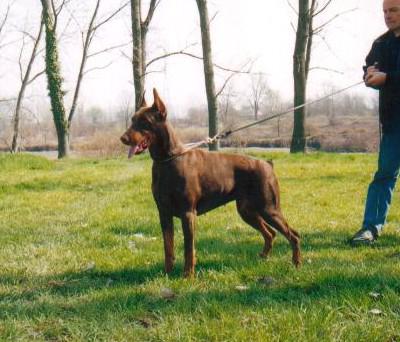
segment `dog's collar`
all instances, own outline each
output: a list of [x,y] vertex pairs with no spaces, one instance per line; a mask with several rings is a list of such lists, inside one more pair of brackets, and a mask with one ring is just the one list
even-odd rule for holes
[[166,158],[162,159],[153,159],[154,162],[162,164],[170,162],[176,159],[184,154],[190,150],[191,149],[186,149],[180,153],[174,154]]

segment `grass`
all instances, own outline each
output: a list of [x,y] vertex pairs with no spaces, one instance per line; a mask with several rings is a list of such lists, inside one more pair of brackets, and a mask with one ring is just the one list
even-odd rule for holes
[[[183,267],[182,236],[179,222],[175,220],[177,265],[171,277],[163,274],[163,248],[157,213],[150,191],[150,176],[151,162],[147,156],[139,156],[130,161],[123,159],[77,159],[54,161],[28,155],[0,155],[0,340],[25,341],[389,341],[400,341],[400,235],[398,230],[400,219],[398,192],[396,192],[385,232],[377,245],[352,249],[345,242],[359,227],[362,215],[365,193],[375,167],[376,156],[359,154],[319,154],[297,155],[252,152],[258,158],[273,159],[280,180],[283,210],[288,220],[302,235],[303,267],[297,271],[291,264],[291,253],[287,241],[279,235],[269,260],[258,259],[257,253],[263,248],[261,236],[241,221],[233,203],[199,217],[197,236],[198,263],[196,279],[186,280],[181,277]],[[268,278],[267,285],[260,278]]]

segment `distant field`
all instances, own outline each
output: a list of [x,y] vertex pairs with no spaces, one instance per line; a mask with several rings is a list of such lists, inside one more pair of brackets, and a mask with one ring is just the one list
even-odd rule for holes
[[286,240],[279,235],[269,260],[259,259],[258,254],[262,247],[262,237],[239,219],[233,203],[199,217],[196,237],[198,261],[196,279],[186,280],[181,277],[183,267],[182,234],[179,221],[175,220],[177,267],[171,277],[163,274],[163,248],[157,212],[150,191],[151,161],[147,155],[127,159],[74,159],[58,161],[36,156],[0,154],[0,340],[23,341],[385,341],[400,341],[400,207],[399,192],[395,193],[388,224],[382,237],[374,247],[351,248],[345,241],[359,228],[362,217],[365,193],[375,167],[376,156],[371,154],[319,154],[294,155],[272,152],[251,152],[257,158],[273,159],[281,187],[283,211],[291,225],[301,233],[304,265],[297,271],[291,264],[291,250]]

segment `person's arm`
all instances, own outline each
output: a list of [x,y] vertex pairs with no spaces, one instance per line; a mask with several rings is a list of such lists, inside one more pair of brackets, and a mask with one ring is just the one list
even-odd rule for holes
[[386,78],[387,76],[385,72],[380,71],[380,63],[379,42],[375,41],[372,46],[370,51],[366,58],[366,64],[363,68],[364,72],[363,78],[367,87],[370,87],[375,89],[379,89],[386,84]]

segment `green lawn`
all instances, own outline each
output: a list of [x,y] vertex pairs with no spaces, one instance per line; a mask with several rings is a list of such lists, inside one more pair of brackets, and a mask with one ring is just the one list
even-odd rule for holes
[[150,191],[151,160],[145,155],[131,159],[77,159],[53,161],[27,155],[0,155],[0,340],[25,341],[390,341],[400,341],[400,209],[399,192],[395,193],[390,217],[383,236],[374,247],[351,248],[345,241],[359,228],[362,217],[365,193],[376,164],[376,155],[319,154],[293,155],[282,153],[253,153],[257,158],[273,159],[280,182],[283,211],[289,222],[302,236],[303,267],[296,269],[291,265],[291,250],[286,240],[279,235],[268,261],[258,258],[263,244],[261,235],[240,220],[233,203],[199,217],[197,236],[197,278],[189,280],[182,278],[183,261],[182,234],[179,221],[175,220],[177,265],[172,275],[168,277],[163,272],[163,248],[157,212]]

